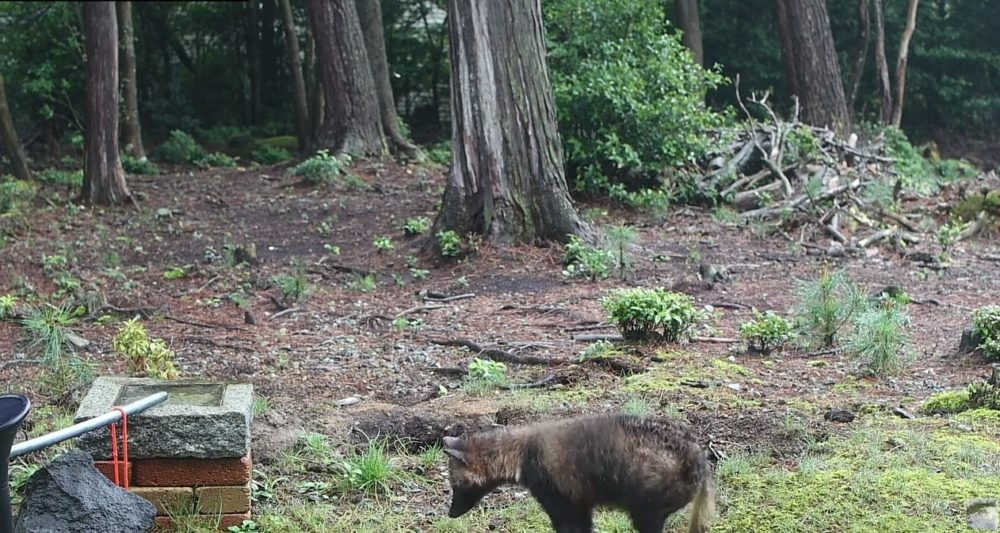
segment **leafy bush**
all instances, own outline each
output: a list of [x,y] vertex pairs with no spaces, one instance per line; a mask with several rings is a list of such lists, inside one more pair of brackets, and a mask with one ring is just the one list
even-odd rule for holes
[[350,161],[350,156],[345,154],[339,157],[330,155],[327,150],[319,150],[316,154],[293,168],[291,171],[292,175],[300,176],[306,181],[313,184],[331,183],[346,175],[346,168]]
[[442,255],[446,257],[455,257],[461,255],[462,251],[462,241],[460,236],[453,230],[444,230],[446,231],[441,231],[436,234],[440,249]]
[[973,330],[980,340],[979,347],[989,359],[1000,361],[1000,305],[989,305],[978,309],[973,312]]
[[402,228],[405,234],[414,236],[422,234],[426,232],[430,229],[431,223],[429,219],[425,217],[417,217],[413,218],[409,218],[404,221]]
[[792,325],[789,321],[769,310],[762,314],[758,310],[753,309],[755,319],[744,323],[740,325],[740,336],[747,341],[750,349],[756,353],[767,354],[776,349],[781,348],[792,336]]
[[475,394],[503,386],[507,380],[506,376],[507,368],[504,363],[485,359],[476,358],[469,364],[465,387],[466,393]]
[[122,155],[122,164],[124,169],[127,174],[140,175],[155,175],[159,173],[158,167],[151,161],[147,159],[138,160],[128,155]]
[[294,305],[303,301],[308,297],[312,289],[303,269],[297,268],[295,274],[281,274],[273,277],[272,280],[282,293],[282,303],[287,306]]
[[615,2],[593,2],[589,0],[554,0],[546,3],[545,11],[553,85],[568,174],[575,182],[577,190],[588,193],[600,193],[619,183],[630,189],[650,187],[667,169],[683,167],[707,152],[711,145],[705,131],[722,123],[721,117],[705,107],[703,100],[706,91],[723,83],[722,75],[698,66],[666,19],[660,0],[622,0]]
[[576,235],[570,237],[564,248],[563,262],[564,266],[563,275],[568,278],[587,277],[594,282],[598,277],[603,278],[609,277],[617,262],[614,252],[592,247]]
[[833,346],[842,327],[847,324],[855,313],[864,306],[865,300],[863,290],[855,284],[841,271],[824,270],[819,279],[815,280],[800,282],[797,289],[798,304],[795,308],[796,325],[802,334],[802,338],[817,347],[826,347]]
[[373,246],[379,251],[385,251],[390,250],[395,248],[394,244],[389,236],[378,236],[373,242]]
[[157,379],[174,379],[178,377],[178,372],[174,362],[174,354],[162,339],[151,339],[148,335],[144,326],[137,317],[124,323],[115,337],[113,343],[115,351],[127,358],[131,372],[140,374]]
[[430,146],[426,150],[426,154],[429,160],[442,165],[450,165],[452,157],[451,150],[451,140],[446,140]]
[[591,360],[597,360],[612,357],[616,355],[620,355],[622,352],[616,349],[615,345],[611,342],[606,340],[600,340],[588,346],[579,356],[579,361],[583,362]]
[[0,214],[4,214],[19,209],[33,200],[37,193],[37,187],[33,182],[20,180],[13,180],[5,181],[4,177],[0,177]]
[[197,143],[193,137],[181,130],[172,130],[168,139],[155,151],[157,158],[165,162],[175,164],[190,164],[206,156],[206,154],[203,148]]
[[207,146],[220,148],[228,146],[231,140],[238,137],[249,136],[247,130],[237,126],[218,124],[200,132],[199,137]]
[[602,300],[602,306],[609,314],[611,322],[617,325],[624,338],[632,340],[645,340],[659,337],[667,341],[675,341],[684,333],[700,318],[701,314],[695,307],[693,298],[685,294],[667,291],[663,289],[631,288],[616,290]]
[[213,152],[204,156],[194,161],[194,164],[200,168],[215,168],[219,167],[226,168],[234,168],[238,165],[236,159],[226,154],[217,152]]
[[269,145],[260,145],[251,152],[250,159],[256,162],[267,165],[281,163],[292,159],[294,155],[286,149]]
[[864,364],[872,374],[880,375],[892,372],[904,366],[911,358],[907,328],[910,323],[910,318],[895,302],[887,301],[881,304],[867,308],[856,316],[854,327],[848,348],[849,352]]
[[350,290],[358,292],[374,292],[377,288],[377,281],[374,274],[365,274],[355,273],[354,278],[348,285]]
[[1000,410],[1000,388],[986,381],[973,383],[968,386],[967,390],[969,397],[970,408],[985,408],[995,410]]
[[15,295],[9,294],[0,295],[0,319],[8,318],[13,316],[16,314],[17,298]]
[[73,187],[81,187],[83,183],[83,169],[69,170],[64,170],[52,168],[48,168],[38,174],[38,180],[42,182]]

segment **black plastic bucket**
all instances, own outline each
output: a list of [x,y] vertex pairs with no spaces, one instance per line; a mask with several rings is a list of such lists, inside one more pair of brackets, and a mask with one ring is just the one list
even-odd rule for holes
[[27,397],[20,395],[1,395],[0,400],[0,533],[13,533],[13,523],[8,476],[9,456],[17,432],[22,422],[26,417],[32,407],[30,401]]

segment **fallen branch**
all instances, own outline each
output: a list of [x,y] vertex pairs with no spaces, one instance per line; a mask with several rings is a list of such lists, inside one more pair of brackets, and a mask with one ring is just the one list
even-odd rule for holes
[[604,322],[599,322],[595,324],[575,326],[564,328],[564,332],[589,331],[599,329],[604,329],[608,328],[615,327],[615,325]]
[[562,385],[569,384],[571,381],[568,376],[554,374],[532,383],[520,384],[504,384],[499,387],[508,390],[516,390],[536,388],[541,388],[556,385]]
[[512,353],[501,350],[488,348],[484,348],[466,339],[430,339],[429,343],[446,346],[464,347],[478,355],[482,356],[494,361],[514,364],[533,365],[560,365],[564,363],[563,361],[556,359],[517,355]]
[[692,336],[690,338],[691,342],[719,343],[737,343],[744,342],[740,339],[720,337],[712,337]]
[[41,359],[16,359],[14,360],[6,361],[0,364],[0,371],[4,370],[8,367],[10,367],[22,364],[40,364],[44,361]]
[[443,303],[455,301],[465,299],[473,298],[477,295],[471,293],[445,297],[436,297],[430,294],[425,295],[424,298],[425,300]]
[[423,305],[421,306],[415,306],[404,310],[396,314],[394,318],[399,318],[409,314],[434,310],[441,309],[447,307],[443,305]]
[[577,342],[586,342],[609,341],[620,341],[624,338],[618,334],[585,334],[583,335],[574,335],[573,340]]
[[301,307],[291,307],[293,308],[288,308],[278,312],[270,316],[269,316],[267,320],[272,320],[301,311]]

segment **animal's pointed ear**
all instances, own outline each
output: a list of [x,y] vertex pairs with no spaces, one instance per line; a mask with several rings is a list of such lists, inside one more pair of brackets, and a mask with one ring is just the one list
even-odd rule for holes
[[443,443],[445,448],[449,448],[455,450],[460,450],[464,448],[462,441],[458,437],[448,436],[443,436]]
[[467,454],[463,451],[451,448],[444,448],[443,452],[459,461],[464,465],[468,465]]

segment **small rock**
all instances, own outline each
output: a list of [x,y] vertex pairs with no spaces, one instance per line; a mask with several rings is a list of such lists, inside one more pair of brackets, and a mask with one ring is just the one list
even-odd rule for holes
[[72,344],[79,349],[86,349],[90,345],[90,341],[84,338],[79,336],[72,333],[66,333],[66,340]]
[[849,423],[853,421],[855,417],[853,413],[847,410],[839,409],[832,409],[823,416],[828,421],[842,423]]
[[351,396],[337,401],[334,403],[338,406],[343,407],[353,405],[361,402],[360,398],[356,396]]
[[742,386],[738,383],[729,383],[725,385],[731,389],[735,391],[740,391],[742,390]]
[[39,533],[48,532],[81,533],[99,531],[106,533],[132,533],[152,531],[155,525],[156,508],[148,500],[117,487],[98,471],[89,455],[79,451],[71,451],[57,458],[29,478],[15,527],[15,533]]
[[167,218],[172,217],[173,213],[170,209],[166,208],[158,208],[156,211],[156,217],[159,218]]
[[993,498],[975,498],[967,501],[967,510],[968,516],[967,523],[969,527],[975,530],[986,531],[996,531],[1000,525],[998,521],[997,499]]
[[895,415],[905,419],[913,419],[917,418],[916,416],[904,409],[900,407],[896,407],[893,411]]

